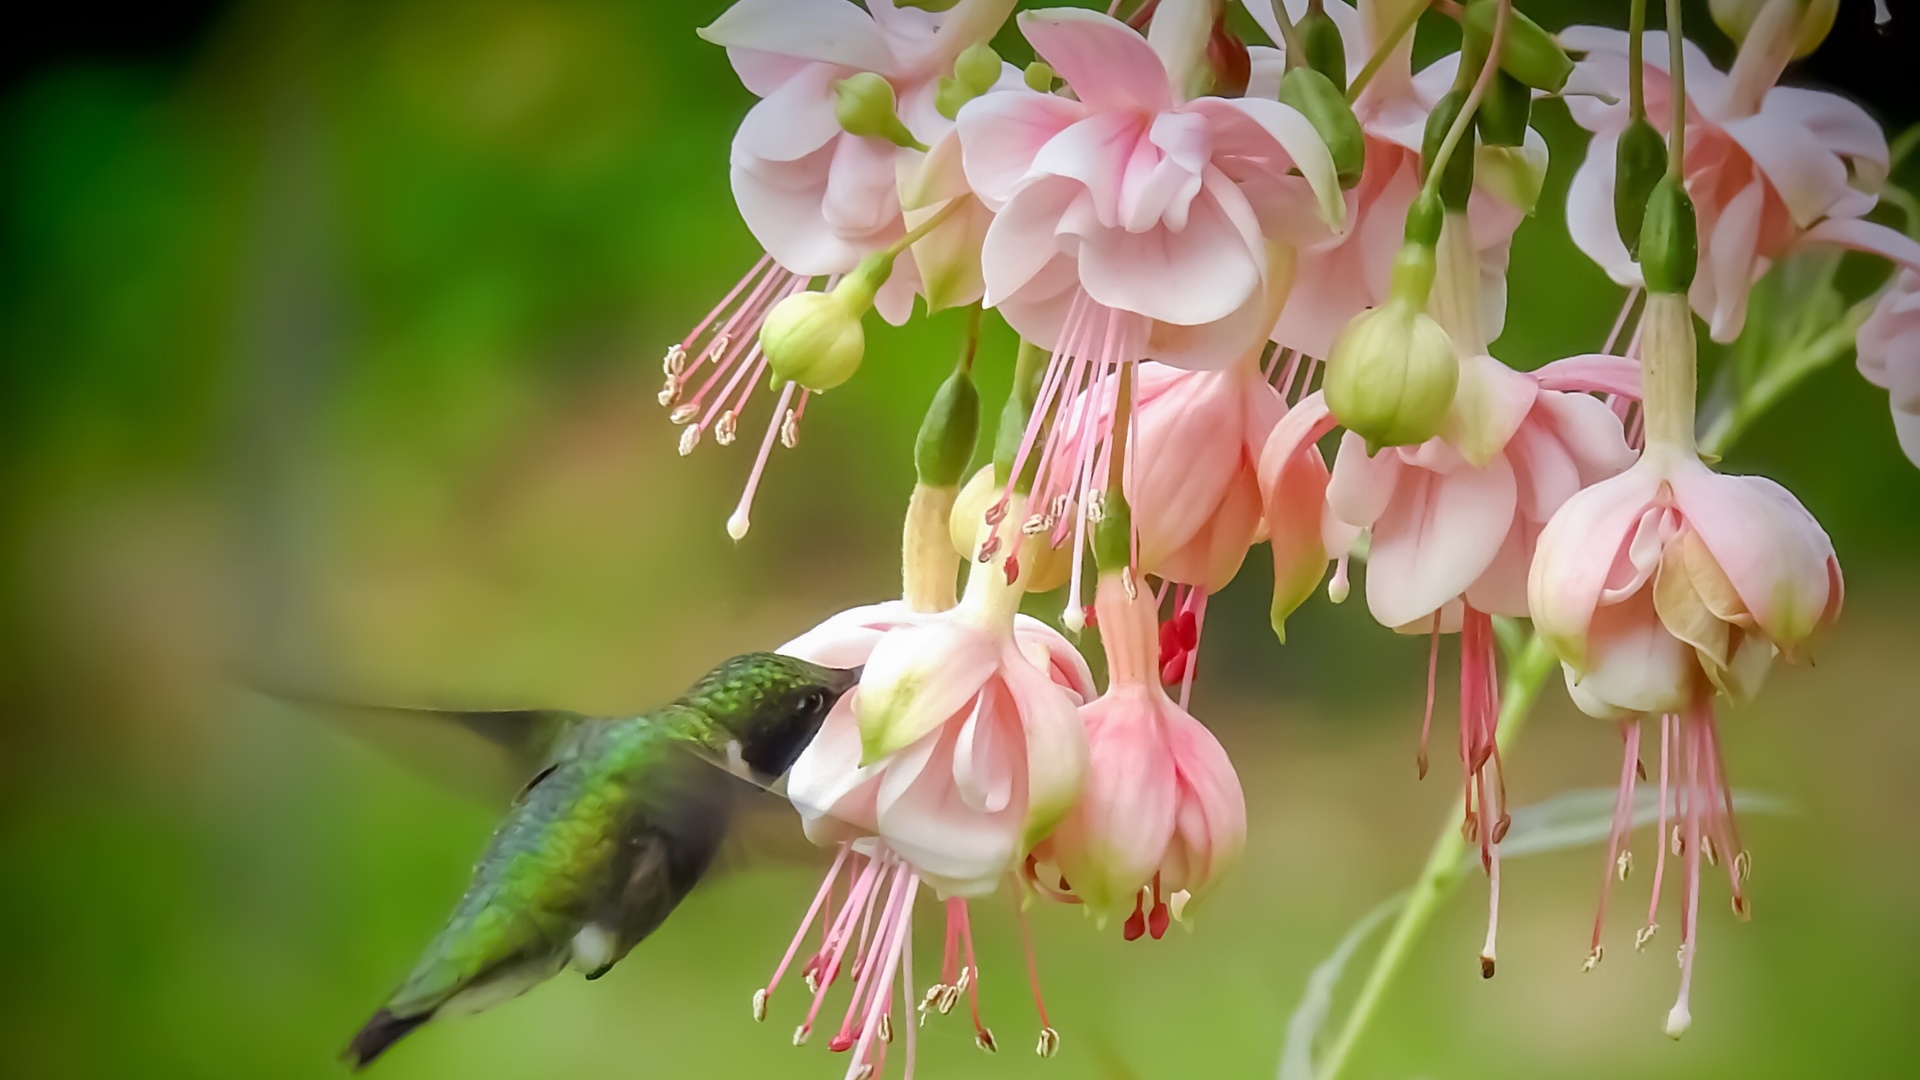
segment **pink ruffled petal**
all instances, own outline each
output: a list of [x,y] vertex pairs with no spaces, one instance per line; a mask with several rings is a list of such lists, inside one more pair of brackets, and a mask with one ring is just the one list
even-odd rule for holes
[[964,173],[974,193],[991,208],[999,209],[1021,188],[1042,148],[1052,139],[1087,115],[1087,107],[1076,101],[1023,89],[984,95],[967,103],[959,112],[955,129],[961,144]]
[[1838,218],[1830,218],[1817,224],[1803,236],[1805,243],[1831,245],[1880,256],[1908,268],[1920,269],[1920,242],[1892,228],[1863,220]]
[[1387,511],[1404,470],[1401,455],[1388,451],[1369,456],[1364,440],[1352,432],[1342,434],[1326,493],[1326,503],[1330,512],[1342,521],[1357,527],[1370,527]]
[[1722,130],[1745,150],[1785,204],[1797,225],[1803,228],[1811,225],[1851,192],[1845,164],[1805,128],[1764,112],[1723,123]]
[[1569,392],[1612,394],[1638,400],[1641,394],[1641,369],[1638,362],[1626,357],[1607,354],[1583,354],[1553,361],[1532,372],[1543,390]]
[[1337,233],[1346,230],[1346,206],[1330,152],[1306,116],[1277,101],[1248,98],[1203,98],[1188,104],[1187,109],[1207,118],[1216,157],[1239,157],[1261,162],[1263,167],[1277,174],[1285,174],[1289,165],[1298,170],[1315,195],[1320,218]]
[[1537,542],[1529,577],[1529,606],[1535,627],[1559,658],[1579,669],[1586,665],[1588,631],[1615,563],[1660,490],[1661,477],[1652,469],[1631,469],[1616,477],[1595,483],[1571,497],[1550,519]]
[[914,767],[897,766],[886,771],[877,798],[878,834],[914,866],[923,879],[947,895],[982,896],[992,892],[1020,853],[1020,823],[1023,807],[1015,805],[992,815],[968,808],[953,782],[952,764],[959,728],[951,725],[912,749]]
[[1828,564],[1835,554],[1827,534],[1791,493],[1766,477],[1717,474],[1703,467],[1685,470],[1672,479],[1675,498],[1690,527],[1701,537],[1764,634],[1784,648],[1790,648],[1811,634],[1827,612],[1830,593]]
[[827,185],[832,152],[830,147],[798,161],[787,163],[735,161],[730,173],[733,194],[742,219],[765,251],[786,270],[805,275],[821,275],[851,271],[868,252],[866,246],[837,235],[828,225],[821,211]]
[[838,73],[822,64],[804,69],[748,111],[732,143],[734,158],[744,157],[774,162],[792,162],[814,153],[842,134],[834,109],[833,83]]
[[1085,791],[1080,801],[1060,823],[1051,840],[1065,875],[1090,909],[1102,915],[1117,915],[1131,909],[1140,888],[1152,879],[1173,836],[1178,802],[1177,774],[1152,704],[1140,692],[1117,692],[1090,704],[1082,713],[1090,748]]
[[993,637],[968,625],[949,620],[896,631],[880,640],[867,662],[855,703],[867,761],[874,761],[915,742],[967,707],[994,671],[999,657]]
[[1513,370],[1490,356],[1478,354],[1461,358],[1460,378],[1444,432],[1445,441],[1471,465],[1484,467],[1503,450],[1531,411],[1540,388],[1533,376]]
[[[860,71],[889,71],[891,57],[886,42],[871,16],[860,8],[843,0],[739,0],[709,26],[696,31],[703,40],[726,47],[738,68],[742,65],[736,51],[824,63]],[[764,72],[749,57],[748,66],[739,72],[756,93],[763,93],[750,75]]]
[[1442,476],[1411,471],[1402,476],[1391,505],[1374,526],[1367,571],[1367,602],[1377,621],[1394,629],[1428,616],[1467,589],[1490,565],[1513,523],[1517,494],[1513,472],[1503,457],[1496,457],[1484,468],[1465,468]]
[[1163,880],[1162,887],[1167,891],[1184,888],[1198,896],[1217,883],[1220,876],[1237,861],[1245,846],[1247,815],[1243,790],[1228,755],[1207,727],[1182,710],[1174,709],[1166,717],[1166,740],[1180,784],[1178,831],[1191,859],[1184,880]]
[[1753,181],[1722,208],[1709,237],[1703,237],[1702,266],[1690,297],[1696,309],[1707,317],[1711,339],[1725,343],[1737,338],[1744,325],[1751,285],[1763,273],[1766,265],[1758,250],[1767,193],[1759,180]]
[[1576,171],[1567,195],[1567,222],[1569,233],[1576,246],[1617,284],[1636,288],[1643,282],[1638,265],[1628,253],[1619,236],[1613,206],[1615,179],[1616,135],[1596,135],[1588,146],[1585,159]]
[[1248,252],[1240,230],[1215,198],[1203,198],[1195,203],[1186,228],[1176,233],[1161,226],[1140,234],[1105,228],[1081,234],[1080,278],[1087,295],[1103,305],[1179,325],[1202,325],[1230,316],[1261,288],[1264,266]]
[[1078,800],[1087,775],[1088,745],[1076,704],[1069,693],[1028,662],[1010,643],[1002,653],[1001,672],[1023,733],[1027,776],[1025,798],[1020,801],[1024,816],[1022,843],[1028,847],[1041,840]]
[[1167,74],[1161,60],[1140,34],[1103,13],[1073,8],[1052,8],[1022,13],[1017,19],[1021,30],[1040,58],[1050,65],[1081,101],[1094,111],[1131,110],[1152,114],[1165,111],[1173,105]]
[[1004,206],[987,229],[981,256],[986,306],[998,307],[1028,284],[1060,254],[1060,241],[1055,233],[1064,216],[1075,203],[1088,195],[1069,180],[1051,179],[1025,188]]
[[1275,563],[1275,580],[1272,616],[1275,630],[1284,642],[1284,620],[1317,588],[1330,558],[1322,536],[1329,473],[1315,443],[1335,425],[1318,391],[1302,400],[1275,426],[1260,456],[1258,475],[1270,543]]
[[1121,189],[1129,162],[1146,138],[1148,119],[1132,113],[1109,112],[1091,114],[1052,137],[1033,159],[1032,172],[1072,179],[1084,186],[1091,197],[1091,204],[1100,226],[1112,228],[1119,224]]
[[1620,604],[1602,607],[1593,615],[1586,662],[1577,668],[1575,700],[1588,712],[1587,703],[1596,702],[1632,713],[1660,714],[1684,711],[1692,699],[1696,664],[1692,648],[1669,634],[1654,609],[1651,589],[1644,589]]

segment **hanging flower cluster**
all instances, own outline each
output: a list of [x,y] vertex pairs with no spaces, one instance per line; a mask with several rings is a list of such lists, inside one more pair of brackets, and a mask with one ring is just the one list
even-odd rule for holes
[[[1821,244],[1866,251],[1906,268],[1859,326],[1861,371],[1890,390],[1902,445],[1920,462],[1920,243],[1865,218],[1892,163],[1884,135],[1854,104],[1774,82],[1825,34],[1834,5],[1800,0],[1715,4],[1743,44],[1729,73],[1659,33],[1579,27],[1551,35],[1504,0],[1441,5],[1461,26],[1461,51],[1417,72],[1409,57],[1426,0],[1247,0],[1269,44],[1240,41],[1223,0],[1165,0],[1014,11],[1014,0],[741,0],[705,30],[758,98],[732,144],[733,193],[765,256],[667,356],[661,400],[680,429],[680,452],[732,441],[763,381],[778,393],[729,532],[739,540],[776,440],[791,449],[810,401],[858,374],[868,311],[899,324],[923,306],[997,312],[1023,339],[988,465],[971,473],[980,421],[972,336],[924,420],[903,539],[903,598],[843,611],[783,649],[833,667],[866,666],[788,779],[810,837],[840,852],[789,949],[753,1004],[758,1019],[795,965],[811,996],[794,1042],[809,1040],[836,985],[849,991],[826,1045],[849,1054],[849,1078],[877,1075],[901,1031],[910,1075],[916,1026],[967,1001],[980,1047],[998,1046],[980,1014],[969,905],[1009,883],[1024,898],[1079,904],[1128,940],[1159,938],[1223,877],[1245,844],[1245,798],[1223,746],[1189,710],[1209,596],[1230,584],[1255,544],[1271,546],[1274,630],[1324,582],[1337,603],[1363,560],[1366,609],[1384,628],[1431,641],[1418,770],[1424,777],[1444,637],[1457,639],[1461,825],[1491,880],[1483,974],[1494,974],[1501,843],[1510,823],[1501,761],[1498,620],[1532,618],[1581,710],[1621,724],[1623,808],[1641,772],[1639,719],[1658,725],[1662,852],[1670,820],[1683,869],[1682,988],[1668,1031],[1686,1029],[1702,861],[1725,860],[1739,913],[1747,869],[1719,751],[1715,703],[1751,697],[1774,658],[1792,659],[1840,611],[1841,574],[1828,536],[1793,496],[1771,480],[1720,473],[1695,442],[1696,314],[1717,341],[1740,334],[1752,287],[1773,265]],[[1533,208],[1549,163],[1530,113],[1541,97],[1560,97],[1594,136],[1572,185],[1567,223],[1576,244],[1630,292],[1612,334],[1597,350],[1522,372],[1499,358],[1511,238]],[[935,977],[915,993],[911,925],[921,890],[942,901],[946,942]],[[1098,635],[1107,674],[1102,692],[1073,639],[1019,610],[1026,597],[1064,587],[1063,628]],[[1010,18],[1036,59],[1018,69],[988,45]],[[1059,1049],[1032,972],[1042,1056]]]

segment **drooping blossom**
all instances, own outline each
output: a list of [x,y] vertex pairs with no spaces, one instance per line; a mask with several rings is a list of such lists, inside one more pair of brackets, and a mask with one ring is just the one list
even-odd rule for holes
[[[758,333],[773,308],[823,279],[831,283],[854,271],[862,260],[906,239],[909,229],[936,211],[927,201],[903,208],[900,182],[918,177],[927,148],[947,141],[953,127],[935,105],[938,82],[966,47],[991,35],[1012,7],[1012,0],[965,0],[938,14],[876,0],[863,7],[848,0],[739,0],[700,35],[723,47],[746,88],[762,99],[748,112],[732,143],[731,177],[737,208],[766,254],[666,356],[660,402],[681,429],[679,451],[688,455],[709,433],[720,446],[733,443],[743,413],[768,372]],[[872,301],[890,323],[905,323],[917,292],[934,282],[942,304],[969,303],[978,296],[976,265],[986,211],[963,193],[948,194],[967,202],[899,256]],[[884,76],[897,101],[897,117],[918,147],[844,130],[836,113],[836,84],[862,72]],[[791,381],[780,390],[741,501],[727,527],[737,540],[746,533],[751,503],[775,440],[793,448],[812,392]]]
[[[1528,595],[1536,632],[1562,662],[1571,697],[1589,715],[1622,720],[1625,745],[1608,872],[1630,825],[1632,790],[1638,770],[1638,717],[1661,718],[1661,851],[1647,923],[1635,942],[1642,948],[1653,934],[1665,855],[1669,792],[1679,793],[1675,851],[1684,855],[1679,995],[1666,1023],[1675,1038],[1690,1026],[1689,994],[1697,933],[1701,859],[1726,858],[1736,914],[1747,914],[1742,884],[1749,861],[1735,830],[1730,788],[1720,756],[1713,704],[1716,694],[1743,701],[1756,691],[1776,654],[1792,656],[1814,631],[1837,618],[1843,594],[1839,565],[1825,531],[1788,491],[1765,477],[1718,474],[1700,460],[1694,439],[1694,339],[1688,300],[1681,295],[1654,293],[1645,316],[1645,452],[1631,468],[1568,499],[1542,532],[1528,577]],[[1603,955],[1597,919],[1590,965]]]
[[[1054,888],[1084,902],[1101,922],[1122,916],[1125,939],[1160,938],[1190,900],[1204,894],[1239,856],[1246,837],[1245,800],[1232,765],[1215,737],[1163,689],[1159,625],[1152,595],[1129,584],[1120,572],[1102,574],[1095,593],[1098,621],[1110,671],[1107,693],[1082,708],[1090,749],[1086,791],[1035,859],[1043,888]],[[1047,884],[1043,873],[1056,872],[1057,881]]]
[[1149,356],[1184,367],[1219,367],[1233,362],[1264,337],[1263,315],[1271,287],[1284,287],[1292,242],[1342,225],[1345,212],[1328,150],[1304,115],[1272,99],[1203,97],[1188,101],[1170,71],[1181,71],[1191,58],[1161,56],[1142,34],[1099,12],[1063,8],[1024,12],[1017,21],[1036,52],[1064,81],[1075,97],[1029,91],[987,95],[964,106],[957,122],[965,172],[972,191],[996,213],[982,253],[987,305],[997,308],[1025,338],[1081,363],[1131,361]]
[[[1685,186],[1697,213],[1700,267],[1689,296],[1716,341],[1732,341],[1744,326],[1750,287],[1775,263],[1800,245],[1821,244],[1860,250],[1907,262],[1920,250],[1896,231],[1858,219],[1874,206],[1889,166],[1889,150],[1882,130],[1860,106],[1836,94],[1774,85],[1792,51],[1796,29],[1783,15],[1809,6],[1776,2],[1755,24],[1729,72],[1720,72],[1692,42],[1683,44],[1687,101]],[[1613,208],[1616,141],[1629,122],[1627,34],[1615,30],[1577,25],[1562,32],[1562,44],[1586,54],[1575,69],[1578,88],[1610,96],[1570,95],[1567,104],[1575,120],[1595,135],[1568,192],[1568,226],[1575,243],[1619,284],[1638,286],[1643,278],[1618,235]],[[1672,123],[1667,35],[1652,31],[1646,35],[1644,79],[1647,118],[1664,134]]]
[[1894,426],[1901,448],[1916,465],[1920,465],[1920,269],[1908,268],[1901,270],[1895,282],[1882,295],[1857,337],[1859,370],[1870,382],[1889,391]]
[[[1413,36],[1409,33],[1390,53],[1352,106],[1365,136],[1365,167],[1359,183],[1345,194],[1348,229],[1323,236],[1299,248],[1292,289],[1271,336],[1280,346],[1325,358],[1341,329],[1356,315],[1387,300],[1395,255],[1400,250],[1407,213],[1420,189],[1422,140],[1429,113],[1456,80],[1458,57],[1452,54],[1414,74],[1411,65]],[[1532,206],[1509,188],[1494,184],[1518,170],[1544,176],[1548,149],[1537,132],[1528,129],[1525,146],[1509,151],[1481,150],[1477,185],[1469,201],[1481,280],[1480,294],[1491,337],[1498,337],[1505,318],[1506,277],[1512,236]],[[1403,13],[1405,0],[1365,0],[1356,8],[1340,0],[1325,0],[1324,9],[1341,32],[1350,81],[1359,75]],[[1285,47],[1251,47],[1253,73],[1248,96],[1274,97],[1285,69]],[[1270,0],[1246,0],[1246,7],[1274,41],[1281,40]],[[1306,0],[1288,0],[1289,15],[1296,23],[1306,11]]]
[[[1076,649],[1056,632],[1015,611],[1024,583],[997,562],[973,567],[960,605],[943,612],[919,612],[898,601],[849,610],[782,647],[791,655],[865,665],[861,687],[837,705],[787,777],[787,790],[811,839],[841,847],[836,860],[772,979],[754,998],[758,1018],[816,922],[821,928],[820,945],[801,966],[814,999],[794,1041],[807,1039],[830,987],[844,970],[855,978],[850,1003],[829,1048],[854,1051],[848,1075],[879,1072],[894,1028],[894,984],[902,982],[902,1003],[912,1002],[911,916],[915,896],[924,883],[945,900],[947,931],[941,976],[916,1007],[945,1013],[968,991],[978,1043],[992,1050],[993,1037],[980,1018],[968,901],[992,892],[1079,797],[1088,750],[1076,707],[1095,693],[1090,673]],[[1050,1055],[1059,1042],[1041,1004],[1040,1052]],[[912,1071],[913,1017],[902,1015],[907,1031],[907,1070]]]
[[1316,585],[1330,556],[1338,561],[1333,592],[1345,595],[1348,553],[1362,531],[1369,536],[1365,589],[1369,610],[1382,625],[1403,633],[1430,634],[1427,712],[1422,727],[1418,766],[1424,777],[1440,634],[1460,633],[1460,739],[1466,834],[1477,840],[1492,884],[1488,937],[1481,957],[1485,972],[1494,970],[1499,883],[1497,846],[1509,822],[1495,734],[1500,708],[1493,616],[1525,617],[1529,612],[1525,584],[1535,545],[1547,521],[1575,492],[1627,468],[1635,460],[1621,423],[1625,404],[1638,395],[1638,365],[1620,356],[1590,355],[1559,360],[1533,372],[1518,372],[1487,354],[1466,215],[1454,215],[1441,245],[1452,255],[1443,263],[1434,308],[1460,353],[1459,382],[1441,434],[1415,446],[1383,448],[1372,455],[1358,434],[1345,432],[1329,474],[1313,447],[1336,423],[1319,391],[1306,398],[1276,427],[1259,464],[1276,558],[1275,625]]

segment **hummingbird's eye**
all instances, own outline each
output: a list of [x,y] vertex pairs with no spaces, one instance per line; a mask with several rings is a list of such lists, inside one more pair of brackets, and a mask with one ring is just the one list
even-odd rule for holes
[[808,691],[802,702],[802,711],[809,714],[821,711],[827,703],[825,692],[818,690]]

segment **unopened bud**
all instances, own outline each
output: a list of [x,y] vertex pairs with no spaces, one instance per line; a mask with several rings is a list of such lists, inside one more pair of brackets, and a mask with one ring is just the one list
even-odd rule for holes
[[1793,59],[1802,58],[1810,54],[1824,41],[1834,24],[1839,0],[1709,0],[1709,10],[1716,25],[1736,43],[1743,46],[1764,11],[1777,4],[1793,12],[1782,11],[1777,17],[1798,16],[1790,29],[1794,36]]
[[1482,144],[1487,146],[1516,147],[1524,145],[1530,114],[1532,99],[1532,89],[1504,71],[1498,71],[1495,76],[1476,113],[1475,122]]
[[1667,151],[1664,139],[1649,121],[1643,116],[1633,120],[1621,133],[1616,145],[1614,208],[1618,232],[1630,255],[1638,259],[1649,197],[1665,172]]
[[1424,309],[1424,304],[1399,295],[1399,290],[1385,305],[1362,312],[1341,331],[1328,356],[1323,387],[1328,408],[1342,425],[1362,437],[1371,449],[1418,444],[1438,434],[1447,419],[1459,378],[1458,362],[1448,335]]
[[1049,65],[1040,61],[1034,61],[1023,70],[1023,81],[1029,88],[1042,93],[1052,92],[1056,76],[1054,69]]
[[985,94],[999,82],[1003,69],[1003,61],[997,52],[988,44],[981,42],[969,47],[960,54],[955,63],[954,74],[957,80],[976,95]]
[[1647,289],[1652,293],[1687,294],[1695,275],[1698,259],[1698,238],[1694,207],[1681,182],[1672,176],[1665,176],[1655,185],[1648,200],[1638,255]]
[[[1499,67],[1526,85],[1551,93],[1563,90],[1574,67],[1573,62],[1551,33],[1517,10],[1508,10]],[[1499,5],[1498,0],[1471,0],[1464,12],[1463,30],[1467,53],[1484,57],[1490,51]]]
[[1244,97],[1251,78],[1251,55],[1245,42],[1217,19],[1206,45],[1206,65],[1210,75],[1210,92],[1216,96],[1231,98]]
[[[1453,150],[1447,161],[1438,188],[1443,206],[1453,210],[1465,210],[1473,185],[1474,154],[1470,131]],[[1438,100],[1429,114],[1423,134],[1422,149],[1422,179],[1430,172],[1448,133],[1462,109],[1466,97],[1459,89],[1449,91]]]
[[825,391],[845,383],[857,370],[864,356],[864,332],[861,320],[872,305],[875,292],[891,271],[894,259],[883,252],[870,258],[829,292],[802,292],[786,297],[771,309],[760,331],[760,344],[776,379],[795,382],[812,391]]
[[862,72],[834,83],[835,115],[842,129],[853,136],[883,139],[903,148],[926,150],[926,146],[918,142],[897,116],[894,89],[884,77],[872,72]]
[[1324,9],[1310,11],[1295,23],[1294,39],[1300,50],[1302,63],[1326,76],[1344,97],[1347,87],[1347,66],[1343,40],[1337,25]]
[[1361,126],[1342,90],[1325,74],[1313,67],[1301,66],[1287,71],[1281,82],[1278,99],[1305,116],[1331,152],[1341,188],[1350,189],[1359,184],[1365,163],[1365,137]]
[[919,482],[930,487],[958,487],[975,450],[979,424],[980,402],[978,391],[967,371],[957,368],[939,387],[920,427],[915,443],[915,464]]

